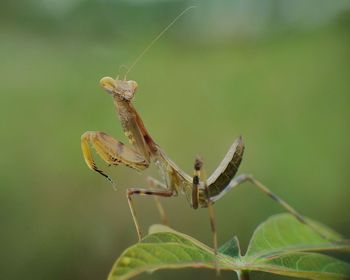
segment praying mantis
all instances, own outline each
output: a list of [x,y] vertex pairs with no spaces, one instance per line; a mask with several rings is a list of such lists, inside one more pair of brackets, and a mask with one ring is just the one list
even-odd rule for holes
[[[112,166],[123,165],[138,171],[146,170],[151,164],[155,164],[161,173],[162,181],[149,177],[147,180],[149,188],[127,188],[126,195],[139,241],[143,235],[137,217],[133,199],[134,195],[152,196],[156,198],[156,203],[163,223],[167,223],[167,218],[158,197],[175,197],[181,194],[185,195],[191,208],[208,208],[213,236],[214,250],[217,255],[217,238],[213,207],[214,204],[232,189],[236,188],[244,183],[249,182],[276,202],[297,219],[325,237],[317,228],[286,202],[250,174],[242,174],[235,177],[243,157],[245,145],[241,136],[236,139],[217,168],[209,177],[205,178],[203,170],[203,162],[200,158],[196,158],[194,164],[194,172],[192,176],[186,173],[173,162],[159,145],[155,142],[143,123],[142,119],[132,102],[138,87],[136,81],[109,77],[105,77],[100,80],[100,84],[105,91],[111,95],[124,132],[130,143],[131,147],[103,132],[97,131],[87,131],[81,137],[81,146],[84,159],[89,168],[105,177],[113,184],[113,180],[101,169],[95,163],[92,150],[94,149],[104,162]],[[145,49],[149,48],[176,20],[179,16]]]
[[[229,149],[223,160],[209,178],[205,180],[202,173],[203,162],[200,158],[195,159],[193,176],[188,175],[173,162],[153,139],[147,130],[140,116],[132,103],[137,87],[137,82],[130,80],[122,80],[105,77],[100,80],[100,85],[111,95],[124,131],[132,147],[127,146],[104,132],[94,131],[85,132],[81,137],[81,147],[86,164],[92,170],[101,174],[114,184],[113,180],[101,169],[94,162],[91,146],[94,148],[103,161],[112,166],[124,165],[139,171],[146,169],[152,162],[156,165],[162,175],[164,183],[152,178],[148,179],[149,188],[128,188],[126,194],[128,202],[139,240],[143,237],[137,217],[132,197],[136,195],[141,195],[163,197],[174,197],[184,193],[192,209],[209,207],[211,226],[213,232],[215,253],[217,250],[217,245],[215,223],[212,206],[230,190],[246,182],[250,182],[260,190],[282,206],[287,211],[300,221],[317,231],[302,215],[251,175],[243,174],[235,177],[242,159],[244,151],[244,143],[242,137],[237,138]],[[164,211],[159,201],[156,201],[163,221],[167,221]]]

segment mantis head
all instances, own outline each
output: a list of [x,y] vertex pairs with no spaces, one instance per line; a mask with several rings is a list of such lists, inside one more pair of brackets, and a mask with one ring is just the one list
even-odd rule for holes
[[108,93],[113,94],[113,96],[118,98],[122,100],[129,101],[133,98],[137,88],[137,84],[136,82],[131,80],[127,81],[128,80],[122,80],[114,79],[110,77],[105,77],[100,80],[100,84]]

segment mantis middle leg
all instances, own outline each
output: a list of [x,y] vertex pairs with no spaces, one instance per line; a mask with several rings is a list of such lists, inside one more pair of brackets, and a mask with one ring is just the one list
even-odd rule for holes
[[139,240],[139,242],[142,238],[142,232],[139,224],[138,221],[134,205],[132,198],[133,195],[148,195],[153,196],[170,197],[174,195],[174,192],[171,190],[151,190],[139,188],[129,188],[126,193],[130,209],[133,219],[137,233]]
[[[167,225],[169,225],[169,222],[166,213],[158,196],[154,196],[156,206],[160,215],[162,224]],[[156,188],[166,189],[166,185],[163,183],[152,177],[148,177],[147,180],[148,186],[152,189],[158,189]]]

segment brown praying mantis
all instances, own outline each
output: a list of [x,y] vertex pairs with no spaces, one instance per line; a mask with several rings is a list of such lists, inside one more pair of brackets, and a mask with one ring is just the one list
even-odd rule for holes
[[[142,119],[133,105],[132,101],[138,86],[136,82],[132,80],[105,77],[100,80],[100,84],[112,97],[123,129],[132,147],[127,146],[104,132],[92,131],[85,132],[81,137],[81,145],[84,158],[86,163],[90,169],[101,174],[114,184],[113,180],[101,169],[95,163],[92,152],[92,146],[99,156],[109,165],[117,166],[123,165],[139,171],[146,169],[153,163],[157,166],[161,174],[162,182],[150,177],[147,181],[150,188],[127,188],[126,195],[139,240],[143,237],[135,209],[133,199],[134,195],[154,196],[163,222],[166,223],[167,219],[163,208],[157,197],[174,197],[184,193],[190,205],[194,210],[200,207],[208,208],[213,236],[214,250],[217,254],[217,242],[215,221],[212,205],[221,198],[230,190],[248,181],[279,204],[287,211],[301,222],[307,225],[324,237],[313,224],[306,219],[292,207],[251,175],[243,174],[235,177],[241,162],[244,151],[244,143],[242,137],[238,137],[229,149],[226,155],[215,171],[206,179],[203,174],[203,162],[198,157],[195,161],[193,176],[188,175],[173,162],[153,139],[143,123]],[[157,39],[187,10],[185,10],[155,39]],[[146,50],[156,41],[154,40]]]
[[[166,197],[176,196],[180,193],[186,195],[190,205],[194,209],[201,207],[209,207],[221,198],[230,190],[248,181],[270,197],[301,222],[308,225],[316,230],[302,215],[251,175],[243,174],[235,177],[243,156],[244,148],[242,137],[237,138],[218,167],[207,180],[202,180],[202,162],[199,158],[195,160],[194,169],[194,176],[188,175],[175,164],[152,138],[132,103],[137,87],[137,82],[130,80],[120,80],[109,77],[103,77],[100,82],[101,86],[112,95],[123,129],[132,147],[127,146],[104,132],[92,131],[85,132],[81,137],[81,145],[84,158],[89,168],[101,174],[114,184],[111,178],[95,164],[90,146],[94,147],[97,153],[107,164],[116,166],[124,165],[137,170],[145,170],[153,161],[161,173],[165,183],[152,178],[147,179],[150,189],[132,188],[127,188],[127,198],[138,236],[141,240],[142,235],[132,199],[132,195],[142,195]],[[214,249],[217,250],[215,223],[211,209],[211,223],[214,236]],[[166,221],[165,213],[159,201],[157,203],[163,222]]]

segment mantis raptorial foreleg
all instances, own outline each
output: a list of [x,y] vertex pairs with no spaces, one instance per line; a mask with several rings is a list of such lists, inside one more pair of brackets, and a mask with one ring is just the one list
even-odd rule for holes
[[95,149],[97,153],[107,164],[112,165],[125,165],[134,169],[141,170],[146,169],[149,165],[149,161],[140,154],[130,148],[126,146],[121,142],[115,139],[107,134],[103,132],[93,131],[89,131],[84,133],[81,137],[81,145],[83,153],[84,158],[89,168],[99,173],[105,177],[114,184],[113,180],[103,171],[97,167],[94,161],[91,150],[91,146]]
[[127,195],[128,202],[133,219],[135,225],[139,240],[141,240],[142,236],[142,232],[139,224],[138,221],[134,205],[132,198],[132,195],[136,195],[134,194],[141,195],[159,196],[164,197],[170,197],[174,195],[174,192],[171,190],[151,190],[139,188],[129,188],[126,193]]
[[115,139],[107,134],[103,132],[93,131],[89,131],[84,133],[81,137],[81,142],[83,150],[83,154],[86,162],[90,168],[93,162],[89,146],[89,142],[94,147],[96,151],[103,160],[107,163],[111,165],[125,165],[134,169],[141,170],[145,169],[149,166],[149,162],[144,156],[137,152],[133,149],[128,147],[121,142]]
[[[143,157],[143,156],[132,149],[126,146],[121,142],[106,134],[107,133],[92,131],[88,131],[83,134],[81,138],[81,144],[85,161],[90,168],[91,169],[103,175],[114,184],[111,178],[103,171],[97,167],[93,159],[90,145],[95,148],[98,155],[109,165],[125,165],[134,169],[141,170],[147,168],[149,164],[148,160]],[[162,223],[164,224],[168,224],[167,218],[163,207],[160,202],[158,197],[154,196],[156,205],[161,217]],[[153,178],[149,177],[147,181],[150,188],[160,188],[167,189],[164,184]]]

